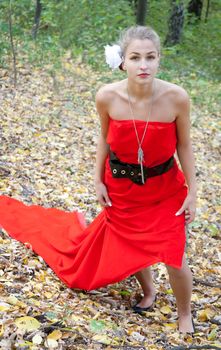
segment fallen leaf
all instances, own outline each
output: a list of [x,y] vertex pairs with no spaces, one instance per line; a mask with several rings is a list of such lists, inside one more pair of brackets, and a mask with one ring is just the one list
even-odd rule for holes
[[11,307],[9,304],[2,302],[0,302],[0,312],[4,312],[9,310]]
[[18,303],[18,299],[14,296],[9,296],[6,300],[9,304],[14,305],[16,305]]
[[208,320],[214,316],[214,311],[208,308],[205,309],[200,311],[199,311],[198,315],[198,319],[203,322],[207,321]]
[[40,345],[43,341],[43,339],[41,335],[37,334],[32,338],[32,343],[36,345]]
[[41,324],[34,318],[29,316],[25,316],[23,317],[17,318],[15,321],[16,326],[20,329],[23,330],[28,331],[32,331],[37,329],[40,328]]
[[165,323],[164,326],[165,328],[170,329],[176,329],[177,328],[177,324],[175,323]]
[[58,347],[59,345],[57,341],[58,340],[52,339],[47,339],[44,344],[44,345],[50,349],[53,349]]
[[209,333],[207,339],[208,337],[208,340],[212,341],[216,339],[217,338],[217,334],[218,328],[217,326],[216,328],[212,329],[213,330]]
[[160,308],[160,312],[166,315],[172,313],[172,312],[171,308],[167,305],[165,306],[164,306]]
[[105,322],[101,320],[97,320],[93,319],[94,320],[91,320],[90,324],[90,328],[92,331],[93,332],[101,332],[106,326]]
[[48,341],[49,339],[58,340],[62,337],[62,332],[59,330],[55,330],[47,336]]
[[98,334],[94,336],[93,337],[92,339],[102,344],[109,345],[111,342],[111,338],[110,338],[106,335],[100,335]]

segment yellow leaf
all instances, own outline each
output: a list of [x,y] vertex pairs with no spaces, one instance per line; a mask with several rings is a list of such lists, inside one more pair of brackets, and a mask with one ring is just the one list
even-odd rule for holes
[[172,313],[172,312],[171,308],[167,305],[168,306],[164,306],[160,308],[160,312],[167,315],[168,314]]
[[47,299],[49,299],[54,295],[50,292],[45,292],[44,295]]
[[53,332],[48,335],[47,339],[51,339],[58,340],[62,337],[62,332],[59,330],[54,330]]
[[37,329],[42,325],[34,318],[29,316],[25,316],[23,317],[17,318],[15,321],[16,326],[20,329],[27,331],[32,331]]
[[166,292],[166,294],[168,294],[172,295],[173,294],[173,290],[171,289],[167,289]]
[[10,309],[10,305],[2,302],[1,304],[0,302],[0,312],[8,311]]
[[6,299],[8,303],[12,305],[16,305],[18,303],[18,299],[14,296],[10,296]]
[[38,307],[41,305],[41,304],[39,300],[31,299],[30,300],[32,303],[33,304]]
[[104,344],[109,345],[111,342],[111,340],[108,336],[100,334],[98,334],[94,336],[93,337],[92,339],[102,344]]
[[214,313],[211,309],[207,308],[203,310],[198,313],[198,319],[203,322],[207,321],[208,320],[212,317],[213,317]]
[[163,327],[166,327],[168,329],[176,329],[177,328],[177,324],[175,323],[167,323],[163,325],[165,326]]
[[216,339],[217,337],[217,331],[218,327],[215,328],[210,332],[208,336],[208,340],[212,341]]
[[199,298],[197,294],[195,293],[193,293],[191,299],[192,301],[197,302],[199,301]]
[[2,336],[4,332],[4,328],[2,324],[1,327],[0,332],[0,336]]

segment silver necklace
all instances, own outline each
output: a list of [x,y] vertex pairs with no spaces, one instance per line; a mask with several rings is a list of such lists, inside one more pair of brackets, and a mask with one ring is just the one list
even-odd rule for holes
[[137,131],[136,124],[132,107],[132,105],[128,89],[128,85],[127,87],[127,90],[129,106],[133,122],[135,132],[138,144],[138,163],[140,164],[141,172],[142,183],[144,184],[145,183],[144,176],[143,168],[144,158],[144,152],[142,148],[142,144],[144,140],[146,133],[151,113],[152,105],[153,94],[152,94],[150,103],[149,116],[149,118],[147,113],[147,119],[145,119],[146,123],[145,126],[141,140],[140,141],[138,133]]

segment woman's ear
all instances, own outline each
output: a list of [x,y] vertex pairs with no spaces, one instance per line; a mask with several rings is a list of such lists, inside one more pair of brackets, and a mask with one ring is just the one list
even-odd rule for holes
[[124,60],[121,64],[121,70],[126,71],[126,68]]

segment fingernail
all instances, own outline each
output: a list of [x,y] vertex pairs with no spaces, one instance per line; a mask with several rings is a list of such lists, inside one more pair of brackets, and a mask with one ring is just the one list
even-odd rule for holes
[[178,212],[174,215],[177,216],[181,214]]
[[110,206],[112,206],[112,203],[110,202],[107,204]]

